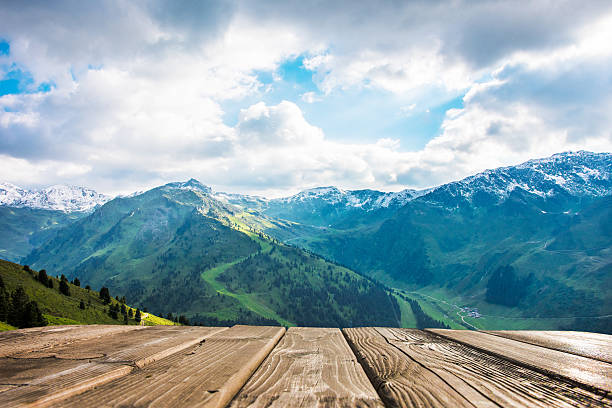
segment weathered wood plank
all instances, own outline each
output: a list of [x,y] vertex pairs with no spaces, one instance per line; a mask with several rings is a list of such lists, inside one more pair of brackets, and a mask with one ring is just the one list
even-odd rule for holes
[[234,326],[207,339],[202,343],[151,364],[140,370],[135,370],[129,375],[70,399],[62,402],[62,406],[71,407],[93,406],[102,407],[128,406],[133,407],[181,407],[222,407],[228,404],[278,342],[286,330],[281,327],[264,327]]
[[536,371],[515,364],[505,359],[494,356],[426,331],[407,329],[386,329],[377,329],[390,343],[396,346],[417,362],[432,371],[478,407],[516,406],[543,407],[567,407],[612,406],[612,402],[603,392],[598,394],[578,387],[573,383],[559,378],[552,378]]
[[241,390],[231,403],[230,407],[383,407],[382,402],[356,359],[339,329],[291,327],[283,338]]
[[53,347],[109,335],[144,329],[144,327],[140,326],[110,325],[99,325],[75,326],[48,326],[2,332],[0,332],[0,357],[5,357],[20,353],[36,350],[42,350]]
[[53,403],[126,375],[136,367],[142,367],[147,364],[199,343],[209,336],[226,328],[215,328],[158,326],[78,341],[49,348],[43,350],[20,353],[6,358],[0,358],[0,384],[6,386],[4,392],[0,392],[0,405],[30,404],[43,405]]
[[440,329],[427,329],[427,330],[448,338],[512,361],[520,365],[524,365],[548,374],[561,376],[586,386],[594,387],[612,393],[612,364],[580,356],[517,341],[481,332],[471,331]]
[[99,362],[113,362],[134,365],[141,368],[147,364],[194,345],[207,337],[228,328],[216,327],[153,326],[142,330],[128,332],[75,342],[71,344],[53,347],[42,350],[22,353],[12,355],[13,358],[43,358],[52,357],[58,359],[83,360],[87,359]]
[[434,373],[415,361],[389,342],[374,328],[351,328],[342,330],[348,342],[364,369],[366,373],[387,407],[473,407],[473,404]]
[[486,333],[492,334],[523,342],[587,357],[605,362],[612,363],[612,335],[595,333],[568,331],[486,331]]

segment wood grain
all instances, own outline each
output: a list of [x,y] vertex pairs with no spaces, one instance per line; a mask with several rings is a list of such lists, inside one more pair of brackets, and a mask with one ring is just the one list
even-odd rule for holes
[[358,361],[349,347],[339,329],[291,327],[283,338],[233,400],[231,407],[383,407],[382,403]]
[[279,327],[263,327],[235,326],[229,329],[216,334],[197,345],[148,365],[140,370],[135,370],[129,375],[70,399],[62,402],[62,406],[71,407],[82,407],[86,406],[107,407],[129,406],[134,407],[163,407],[178,406],[201,407],[222,407],[228,404],[278,342],[286,329]]
[[112,325],[92,325],[84,326],[75,325],[71,326],[49,326],[0,332],[0,357],[10,356],[14,354],[37,350],[43,350],[49,348],[104,336],[144,329],[144,327],[138,326]]
[[142,367],[147,364],[199,343],[207,337],[225,328],[186,328],[167,326],[158,326],[103,336],[51,347],[38,351],[23,352],[7,358],[0,358],[0,384],[6,386],[4,392],[0,392],[0,405],[29,404],[41,406],[54,403],[128,374],[136,367]]
[[398,347],[417,362],[432,371],[478,407],[552,407],[578,407],[601,406],[612,407],[612,400],[608,399],[604,393],[597,393],[576,387],[574,383],[557,378],[552,378],[536,371],[515,364],[505,359],[494,356],[434,334],[420,330],[406,329],[386,329],[376,329],[392,344]]
[[45,358],[52,357],[58,359],[85,360],[93,360],[97,362],[113,362],[134,365],[140,368],[150,363],[194,345],[206,338],[227,328],[214,327],[153,326],[136,331],[132,331],[94,339],[89,339],[64,345],[12,355],[13,358]]
[[605,362],[612,363],[612,335],[593,333],[569,331],[526,331],[485,331],[487,333],[523,342],[587,357]]
[[342,330],[348,342],[364,369],[367,375],[387,407],[474,407],[472,403],[433,372],[415,361],[389,342],[375,328],[350,328]]
[[612,365],[604,362],[539,346],[525,343],[477,331],[438,329],[426,329],[429,331],[506,359],[521,365],[527,366],[549,375],[558,375],[586,386],[592,387],[612,393]]

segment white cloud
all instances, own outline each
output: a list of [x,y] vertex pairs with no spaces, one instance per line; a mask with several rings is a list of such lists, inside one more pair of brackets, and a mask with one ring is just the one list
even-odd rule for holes
[[[345,187],[395,189],[407,186],[427,186],[465,176],[488,167],[508,164],[569,149],[611,150],[611,93],[610,3],[594,1],[577,8],[573,2],[562,2],[550,9],[547,2],[531,2],[522,6],[491,1],[436,3],[427,2],[381,3],[354,2],[329,4],[324,10],[302,2],[256,3],[205,2],[177,8],[172,2],[64,2],[29,4],[4,2],[0,7],[0,37],[10,41],[10,55],[2,57],[2,65],[17,67],[32,74],[35,87],[44,81],[55,84],[51,92],[0,96],[0,131],[1,179],[26,184],[86,184],[106,192],[127,192],[171,180],[193,177],[227,190],[262,193],[332,184]],[[310,123],[296,104],[286,101],[277,104],[253,103],[272,87],[259,82],[257,72],[269,72],[281,83],[276,69],[284,60],[306,55],[302,65],[311,72],[320,92],[302,92],[297,98],[308,104],[304,111],[323,106],[326,99],[343,92],[378,92],[403,101],[390,115],[412,116],[416,109],[430,113],[422,95],[433,93],[450,98],[465,93],[463,109],[448,110],[439,134],[421,150],[403,151],[401,139],[382,134],[358,142],[333,139],[314,123]],[[230,102],[243,105],[236,125],[229,125],[223,107]]]
[[307,92],[301,95],[302,102],[303,101],[310,104],[321,101],[322,99],[314,92]]

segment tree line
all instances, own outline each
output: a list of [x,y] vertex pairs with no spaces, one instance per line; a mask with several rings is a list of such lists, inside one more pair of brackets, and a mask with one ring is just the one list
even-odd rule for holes
[[20,328],[43,326],[47,325],[47,322],[43,315],[36,301],[30,300],[22,286],[18,287],[10,293],[8,291],[0,275],[0,321],[4,321],[13,326]]

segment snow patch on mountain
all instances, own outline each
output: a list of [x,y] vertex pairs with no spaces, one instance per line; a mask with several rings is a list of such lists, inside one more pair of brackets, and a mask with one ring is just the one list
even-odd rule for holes
[[426,194],[429,190],[418,190],[408,189],[397,192],[383,192],[375,190],[345,190],[334,187],[320,187],[306,190],[292,196],[276,199],[270,201],[276,204],[293,204],[311,202],[317,201],[324,204],[354,208],[358,208],[368,211],[374,211],[382,208],[399,207],[414,199]]
[[168,183],[162,187],[166,187],[187,190],[192,190],[197,191],[208,194],[212,194],[212,189],[193,178],[192,178],[185,182],[178,182]]
[[531,160],[518,165],[488,170],[461,180],[435,187],[421,190],[408,189],[397,192],[382,192],[374,190],[343,190],[333,186],[312,188],[289,197],[269,200],[270,204],[282,206],[301,205],[328,205],[347,208],[359,208],[369,212],[383,208],[398,208],[413,200],[420,199],[427,201],[444,203],[458,199],[473,203],[475,195],[488,196],[495,201],[504,201],[515,189],[521,189],[532,194],[545,198],[560,194],[599,197],[612,194],[612,154],[580,151],[560,153],[546,158]]
[[612,194],[612,153],[596,153],[581,151],[561,153],[545,158],[530,160],[518,165],[499,168],[482,172],[459,181],[449,183],[433,189],[423,198],[428,201],[438,201],[443,195],[472,201],[476,194],[487,194],[500,201],[508,197],[515,189],[519,188],[530,193],[544,198],[554,196],[558,194],[568,194],[574,196],[581,196],[600,197]]
[[112,198],[87,188],[77,186],[55,185],[39,190],[30,190],[21,188],[10,183],[0,183],[0,205],[16,207],[26,207],[38,209],[56,210],[66,212],[82,212],[89,211],[96,207],[105,203]]

